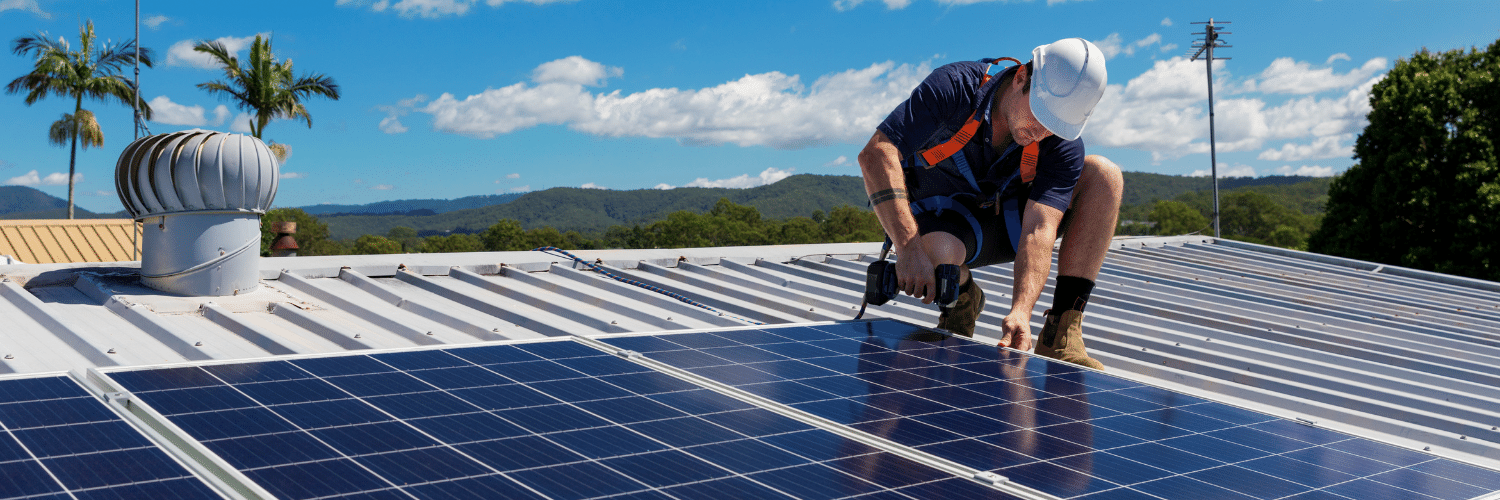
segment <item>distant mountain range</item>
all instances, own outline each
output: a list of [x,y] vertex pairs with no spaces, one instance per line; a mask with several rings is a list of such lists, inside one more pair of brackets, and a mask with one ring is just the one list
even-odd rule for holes
[[559,187],[525,194],[508,203],[429,215],[353,215],[319,216],[321,221],[329,224],[332,239],[347,239],[366,234],[387,234],[391,228],[401,226],[413,228],[423,235],[456,232],[472,233],[482,231],[502,219],[518,220],[524,228],[550,226],[561,231],[576,231],[589,235],[596,235],[615,225],[646,224],[664,219],[672,212],[683,210],[702,212],[709,210],[721,198],[757,208],[763,217],[774,219],[807,216],[818,210],[826,212],[841,205],[866,206],[866,196],[861,178],[852,176],[826,176],[803,174],[792,176],[773,184],[744,189],[724,188],[679,188],[667,190],[647,189],[624,191]]
[[465,209],[479,208],[507,203],[523,196],[526,193],[513,193],[511,194],[470,196],[451,200],[437,199],[420,199],[385,201],[362,205],[349,205],[323,204],[298,207],[308,214],[320,216],[329,215],[432,215]]
[[[811,215],[815,211],[827,212],[843,204],[867,208],[863,179],[857,176],[827,176],[802,174],[772,184],[748,189],[708,188],[645,189],[625,191],[558,187],[529,193],[472,196],[448,200],[394,200],[361,205],[317,205],[298,207],[329,225],[332,239],[351,239],[366,234],[387,234],[392,227],[411,227],[423,235],[482,231],[502,219],[517,219],[526,229],[545,226],[597,236],[613,225],[650,224],[678,210],[707,211],[721,198],[757,208],[764,218],[777,219]],[[1126,185],[1124,203],[1126,207],[1173,199],[1184,193],[1211,190],[1211,179],[1136,172],[1124,172]],[[0,186],[0,219],[49,219],[66,217],[66,201],[26,186]],[[1329,179],[1295,176],[1272,176],[1256,178],[1229,178],[1219,180],[1220,191],[1256,186],[1283,186]],[[99,214],[75,208],[78,218],[125,218],[126,212]]]
[[[53,196],[34,188],[23,186],[0,186],[0,218],[7,219],[64,219],[67,214],[67,200]],[[97,214],[75,206],[75,217],[91,219],[102,218],[124,218],[128,216],[123,213],[107,214]]]

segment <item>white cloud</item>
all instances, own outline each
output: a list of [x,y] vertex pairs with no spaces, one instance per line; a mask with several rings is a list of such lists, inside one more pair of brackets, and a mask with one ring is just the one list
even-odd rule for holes
[[1325,61],[1325,65],[1332,65],[1336,61],[1342,60],[1344,61],[1348,61],[1352,60],[1350,56],[1345,53],[1336,53],[1332,55]]
[[758,176],[752,177],[748,174],[743,174],[732,178],[716,180],[710,180],[706,178],[698,178],[683,187],[741,188],[748,188],[772,184],[792,175],[796,168],[781,170],[771,167],[763,171]]
[[[68,177],[67,174],[59,172],[51,173],[44,177],[40,176],[37,170],[32,170],[25,174],[8,179],[4,184],[6,185],[35,186],[41,185],[45,186],[58,185],[66,185]],[[74,175],[75,184],[83,181],[83,174],[79,173]]]
[[231,132],[245,134],[250,133],[253,116],[245,112],[240,112],[232,119],[228,123]]
[[408,131],[409,129],[402,124],[397,116],[387,116],[380,121],[378,125],[379,130],[388,134],[400,134]]
[[1288,175],[1318,177],[1332,177],[1335,173],[1334,167],[1330,166],[1303,165],[1294,169],[1289,165],[1284,165],[1272,170],[1279,175]]
[[9,10],[22,10],[31,12],[38,17],[44,19],[51,19],[51,14],[41,10],[36,0],[0,0],[0,13]]
[[1173,26],[1173,21],[1168,17],[1162,20],[1160,24],[1163,26],[1168,27]]
[[602,86],[608,78],[623,76],[623,69],[618,67],[607,67],[603,64],[588,60],[580,56],[575,55],[542,64],[533,70],[532,77],[533,81],[540,84],[551,83],[569,83],[588,86]]
[[283,172],[279,174],[279,179],[299,179],[306,178],[306,174],[299,172]]
[[[1331,67],[1314,68],[1306,61],[1297,62],[1288,57],[1276,58],[1259,76],[1259,81],[1253,80],[1246,83],[1246,90],[1264,93],[1311,94],[1352,87],[1369,79],[1374,75],[1386,69],[1387,60],[1383,58],[1374,58],[1368,61],[1359,68],[1351,70],[1341,75],[1334,73]],[[1342,54],[1336,54],[1329,59],[1331,61]]]
[[674,186],[664,183],[660,183],[655,186],[651,189],[663,190],[667,190],[674,189]]
[[[1154,162],[1208,152],[1207,91],[1204,64],[1191,62],[1182,56],[1156,62],[1151,69],[1123,84],[1110,84],[1084,132],[1089,144],[1150,151]],[[1260,96],[1247,95],[1254,84],[1235,85],[1228,63],[1219,63],[1215,69],[1215,89],[1240,89],[1228,94],[1236,97],[1215,99],[1216,144],[1219,152],[1260,150],[1270,140],[1307,141],[1315,145],[1306,147],[1306,159],[1332,156],[1311,156],[1333,153],[1327,136],[1350,137],[1360,131],[1366,123],[1369,91],[1381,77],[1362,74],[1366,79],[1361,83],[1342,80],[1344,95],[1321,98],[1309,95],[1272,104]],[[1290,150],[1262,154],[1294,155],[1303,150],[1294,145]],[[1278,161],[1295,161],[1296,156],[1277,156]],[[1385,64],[1383,59],[1365,65],[1371,67]]]
[[523,192],[530,191],[530,185],[524,185],[522,186],[518,186],[510,189],[511,192]]
[[1170,52],[1175,50],[1179,48],[1179,45],[1174,43],[1165,44],[1160,47],[1160,51],[1165,53],[1166,52]]
[[850,164],[848,157],[844,155],[840,155],[835,159],[822,165],[825,167],[837,167],[846,165]]
[[[195,51],[193,47],[200,41],[195,39],[180,40],[168,48],[167,66],[186,66],[204,69],[220,69],[218,63],[208,54]],[[222,37],[214,40],[224,45],[226,50],[232,54],[236,54],[247,49],[253,42],[255,35],[244,37]]]
[[1135,52],[1152,45],[1159,45],[1161,42],[1161,35],[1154,33],[1143,38],[1126,44],[1119,33],[1112,33],[1103,39],[1093,41],[1100,49],[1104,54],[1107,59],[1113,59],[1117,54],[1123,53],[1128,56],[1133,56]]
[[[380,0],[372,3],[367,0],[336,0],[336,5],[355,7],[370,5],[371,10],[375,12],[383,12],[387,10],[393,10],[403,17],[410,18],[418,17],[432,19],[450,16],[462,16],[468,13],[471,7],[479,2],[476,0],[398,0],[394,2],[390,0]],[[575,1],[573,0],[484,0],[486,4],[492,7],[498,7],[508,2],[520,2],[541,5]]]
[[[1222,178],[1239,177],[1255,177],[1256,173],[1253,167],[1245,165],[1237,165],[1231,166],[1222,163],[1218,165],[1218,177]],[[1196,170],[1187,176],[1191,177],[1207,177],[1212,175],[1211,170]]]
[[213,120],[208,119],[204,108],[198,105],[188,106],[173,102],[166,96],[158,96],[148,102],[154,114],[151,121],[169,125],[194,126],[221,126],[230,112],[226,105],[219,105],[212,110]]
[[505,178],[508,179],[517,179],[521,177],[522,176],[518,173],[510,173],[512,174],[507,174]]
[[394,185],[384,184],[374,185],[369,187],[369,189],[374,190],[389,190],[394,189]]
[[1270,149],[1263,151],[1258,155],[1256,159],[1275,161],[1299,161],[1313,159],[1321,159],[1342,157],[1347,158],[1352,157],[1353,153],[1352,141],[1348,146],[1341,145],[1341,141],[1354,139],[1354,134],[1342,134],[1338,135],[1319,137],[1309,144],[1302,144],[1286,143],[1279,149]]
[[[839,11],[847,11],[852,9],[863,3],[866,0],[834,0],[833,7]],[[893,10],[897,10],[902,9],[910,5],[910,0],[882,0],[888,9]]]
[[579,186],[584,189],[608,189],[598,185],[592,182],[590,182]]
[[407,132],[409,129],[401,123],[400,118],[407,115],[416,105],[426,101],[428,96],[419,94],[411,98],[400,100],[394,105],[387,105],[377,106],[378,110],[387,112],[387,116],[380,121],[378,128],[383,132],[389,134],[398,134]]
[[141,21],[142,24],[153,30],[158,30],[162,24],[170,20],[169,17],[162,15],[155,15],[142,20]]
[[433,115],[433,127],[438,131],[487,138],[541,125],[566,125],[574,130],[599,136],[674,138],[685,144],[702,145],[732,144],[790,149],[863,141],[894,106],[903,100],[930,70],[928,63],[917,66],[887,62],[818,77],[811,85],[803,84],[799,76],[773,72],[744,76],[739,79],[703,89],[656,88],[630,94],[618,91],[593,94],[577,82],[517,83],[461,98],[447,92],[418,111]]

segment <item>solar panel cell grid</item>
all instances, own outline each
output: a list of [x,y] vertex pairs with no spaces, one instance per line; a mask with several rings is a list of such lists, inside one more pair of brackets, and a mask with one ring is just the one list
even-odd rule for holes
[[[822,493],[893,495],[910,499],[903,491],[953,476],[575,343],[566,341],[211,366],[114,372],[109,375],[147,405],[162,402],[161,413],[274,495],[287,498],[358,497],[364,495],[583,498],[618,495],[669,498],[796,496],[827,499]],[[835,396],[811,387],[795,384],[766,388],[769,394],[816,393],[820,399]],[[758,360],[776,355],[742,345],[731,352]],[[722,337],[699,342],[709,347],[734,343]],[[756,334],[756,339],[788,341],[783,336]],[[722,357],[702,354],[717,363],[729,363]],[[797,373],[813,373],[807,365],[796,367]],[[240,426],[252,418],[269,421]],[[957,492],[963,486],[941,486]]]
[[1500,473],[1242,409],[1011,351],[993,348],[892,321],[602,339],[607,343],[641,352],[654,359],[832,421],[978,469],[997,472],[1017,482],[1061,497],[1138,498],[1146,494],[1172,498],[1274,498],[1334,494],[1355,498],[1426,495],[1441,498],[1467,498],[1500,490]]
[[61,375],[35,378],[0,380],[0,453],[0,498],[218,498],[216,493],[72,380]]

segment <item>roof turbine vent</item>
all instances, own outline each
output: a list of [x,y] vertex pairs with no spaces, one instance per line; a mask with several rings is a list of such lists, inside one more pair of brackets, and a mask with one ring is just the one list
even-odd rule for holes
[[126,147],[116,166],[117,195],[135,220],[143,221],[141,272],[143,284],[158,290],[192,296],[223,296],[247,292],[257,287],[261,216],[271,204],[277,188],[279,164],[263,141],[251,136],[195,129],[140,138]]

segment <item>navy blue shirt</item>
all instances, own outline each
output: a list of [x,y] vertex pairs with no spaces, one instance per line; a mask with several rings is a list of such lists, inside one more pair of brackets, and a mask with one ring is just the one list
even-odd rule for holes
[[[914,168],[913,155],[944,141],[963,125],[978,108],[981,124],[975,136],[962,150],[981,191],[980,196],[987,197],[1003,188],[1005,197],[1019,196],[1024,188],[1019,181],[1005,184],[1019,169],[1020,149],[991,144],[992,130],[989,115],[998,87],[1011,68],[992,78],[980,88],[987,64],[977,62],[957,62],[937,68],[914,89],[909,99],[898,105],[878,127],[900,150],[905,168]],[[1082,139],[1066,141],[1054,136],[1041,140],[1035,180],[1030,187],[1029,199],[1065,212],[1081,173],[1085,153]]]

